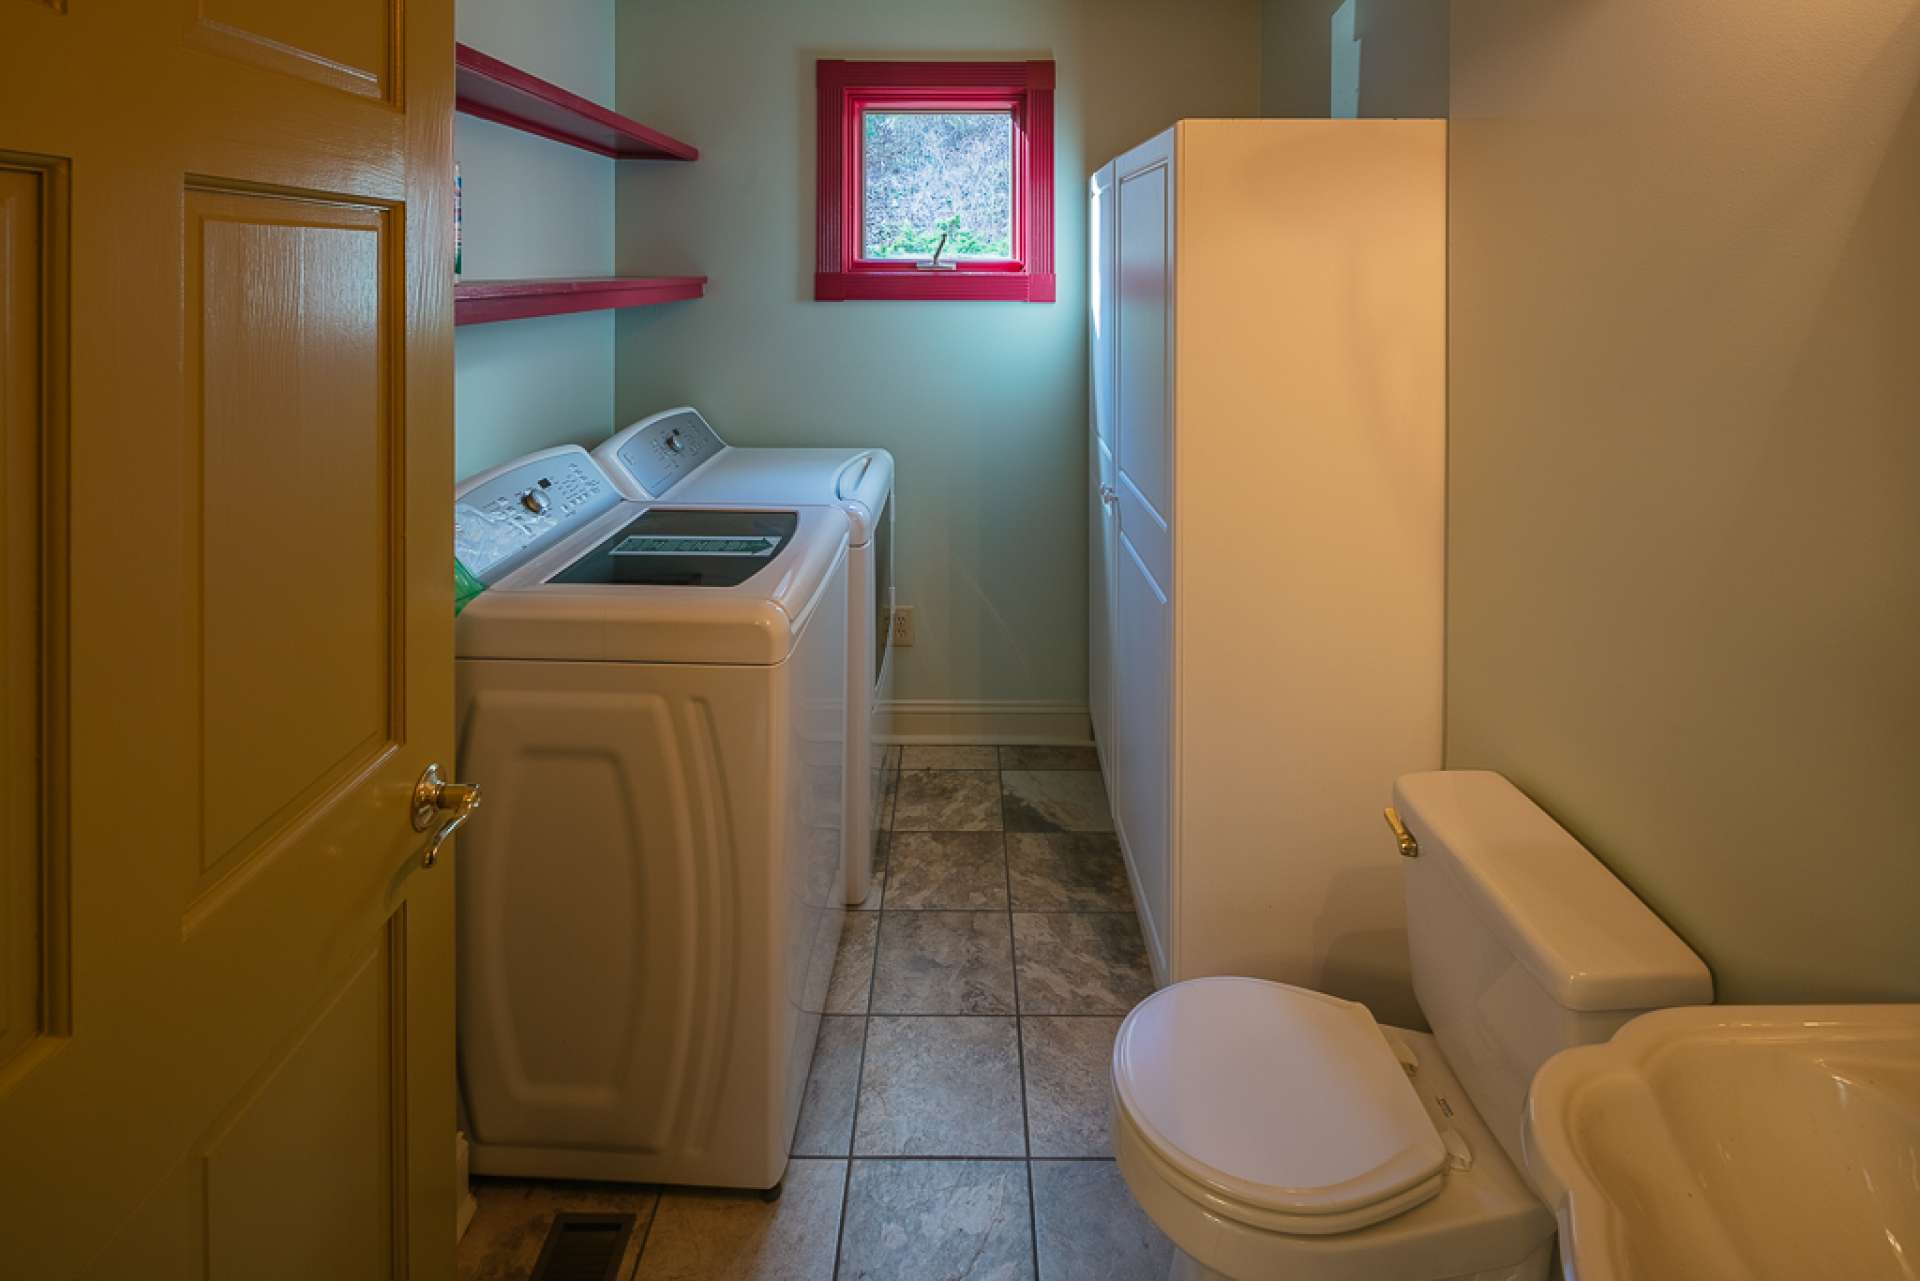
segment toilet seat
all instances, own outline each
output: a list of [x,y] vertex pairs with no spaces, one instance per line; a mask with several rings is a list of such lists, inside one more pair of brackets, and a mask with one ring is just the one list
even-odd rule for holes
[[1398,1216],[1441,1193],[1449,1154],[1393,1047],[1366,1007],[1298,987],[1235,976],[1192,980],[1161,990],[1130,1013],[1116,1039],[1113,1068],[1116,1105],[1129,1133],[1166,1172],[1188,1185],[1213,1213],[1265,1231],[1313,1237],[1348,1232]]

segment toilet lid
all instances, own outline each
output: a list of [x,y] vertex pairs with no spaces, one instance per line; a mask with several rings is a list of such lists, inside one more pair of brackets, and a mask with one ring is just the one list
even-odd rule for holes
[[1278,1229],[1310,1233],[1344,1231],[1389,1218],[1438,1193],[1447,1158],[1444,1145],[1391,1046],[1365,1006],[1307,990],[1250,978],[1207,978],[1183,982],[1156,993],[1129,1014],[1116,1040],[1113,1071],[1117,1103],[1136,1132],[1160,1158],[1219,1198],[1250,1208]]

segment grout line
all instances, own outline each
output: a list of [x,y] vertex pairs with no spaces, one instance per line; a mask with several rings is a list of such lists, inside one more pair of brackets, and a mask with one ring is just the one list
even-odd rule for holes
[[851,1197],[851,1178],[854,1162],[853,1155],[856,1144],[860,1097],[863,1085],[868,1041],[870,1037],[871,1015],[863,1015],[862,1041],[859,1068],[856,1075],[854,1106],[848,1134],[841,1204],[836,1234],[836,1245],[832,1273],[833,1281],[838,1281],[845,1241],[845,1232]]
[[666,1193],[665,1186],[655,1185],[653,1191],[653,1202],[644,1222],[639,1228],[639,1243],[634,1252],[634,1262],[632,1270],[626,1274],[624,1281],[631,1281],[638,1276],[644,1252],[650,1240],[651,1230],[657,1218]]
[[[1014,918],[1010,858],[1007,836],[1006,788],[1003,768],[998,775],[1001,807],[1001,840],[1003,864],[1007,887],[1007,924],[1014,993],[1016,1047],[1018,1056],[1020,1100],[1026,1160],[1023,1171],[1028,1194],[1030,1255],[1035,1279],[1039,1281],[1040,1271],[1037,1237],[1037,1211],[1031,1128],[1024,1046],[1024,1023],[1020,998],[1020,980],[1017,945],[1013,932]],[[1005,763],[997,746],[995,760]]]
[[[947,1163],[960,1162],[1018,1164],[1025,1165],[1030,1163],[1028,1158],[1016,1155],[939,1155],[917,1154],[870,1154],[862,1154],[859,1159],[870,1164],[879,1163]],[[1113,1157],[1062,1156],[1058,1157],[1042,1156],[1031,1159],[1038,1163],[1070,1162],[1093,1163],[1113,1163]],[[841,1158],[795,1157],[806,1160],[837,1160]]]
[[895,765],[892,794],[887,806],[886,858],[881,889],[881,903],[876,912],[875,936],[866,1011],[860,1016],[863,1020],[860,1060],[854,1083],[854,1105],[848,1133],[846,1163],[833,1269],[831,1275],[833,1281],[839,1281],[845,1242],[845,1231],[851,1202],[851,1182],[857,1145],[858,1122],[873,1015],[874,994],[879,966],[879,935],[885,912],[885,888],[891,877],[895,856],[892,820],[897,809],[900,766]]
[[[889,907],[881,910],[899,913],[984,913],[1032,915],[1103,916],[1133,916],[1134,912],[1127,909],[1103,908],[1088,909],[1076,908],[1012,908],[1005,906],[971,907],[935,906],[931,907]],[[876,909],[860,909],[871,912]],[[918,833],[902,833],[912,835]]]
[[1015,909],[1015,915],[1035,915],[1094,916],[1132,916],[1136,914],[1129,910],[1104,908],[1100,909],[1027,909]]
[[[1126,1011],[1110,1010],[1089,1012],[1057,1013],[1037,1011],[1018,1014],[1011,1012],[989,1013],[931,1012],[922,1011],[912,1012],[872,1011],[870,1016],[894,1019],[929,1018],[948,1019],[987,1019],[1008,1020],[1020,1017],[1056,1019],[1085,1018],[1123,1018]],[[851,1019],[868,1016],[856,1014],[827,1014],[822,1017]]]

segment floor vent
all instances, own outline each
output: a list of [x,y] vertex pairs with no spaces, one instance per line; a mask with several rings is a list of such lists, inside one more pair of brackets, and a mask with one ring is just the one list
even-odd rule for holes
[[619,1265],[635,1226],[635,1217],[630,1214],[599,1214],[562,1212],[556,1215],[529,1281],[615,1281]]

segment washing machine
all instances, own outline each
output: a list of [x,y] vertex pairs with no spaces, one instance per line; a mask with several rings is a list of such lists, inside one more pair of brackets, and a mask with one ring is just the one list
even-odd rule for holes
[[460,835],[457,869],[460,1075],[476,1173],[769,1189],[782,1179],[841,930],[849,520],[837,506],[691,507],[625,500],[583,449],[567,447],[536,453],[467,481],[456,494],[456,555],[486,587],[456,619],[457,767],[485,788],[486,807]]
[[628,497],[700,504],[827,504],[841,506],[852,522],[849,585],[849,689],[846,903],[859,904],[866,900],[880,833],[876,823],[884,782],[878,717],[890,693],[892,671],[890,629],[893,604],[893,458],[887,450],[875,448],[773,448],[728,446],[695,408],[684,406],[649,416],[617,432],[593,451],[595,460]]

